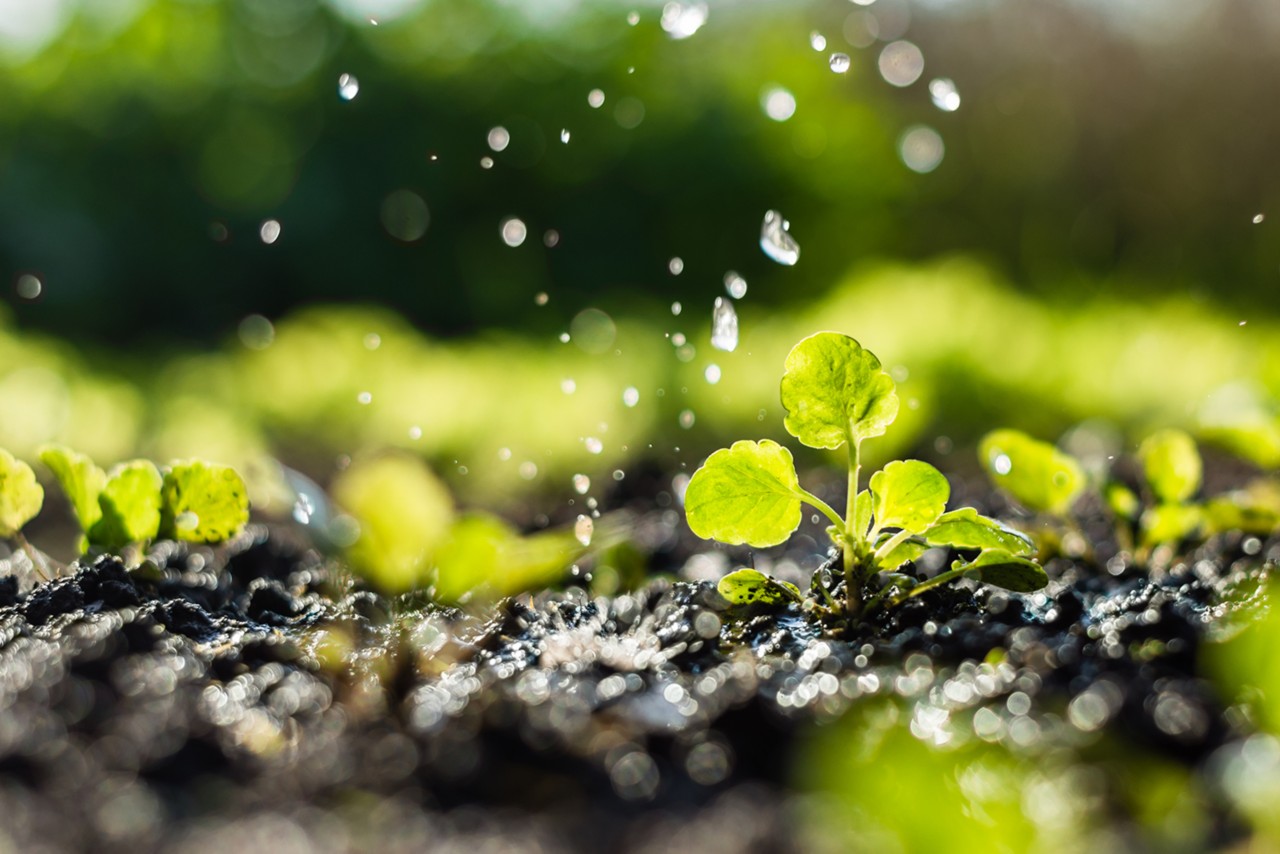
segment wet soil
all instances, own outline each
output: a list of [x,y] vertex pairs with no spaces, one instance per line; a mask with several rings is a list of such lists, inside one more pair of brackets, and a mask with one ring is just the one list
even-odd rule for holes
[[[1155,576],[1112,560],[1053,560],[1050,588],[1026,597],[963,585],[933,591],[872,625],[842,633],[825,630],[796,609],[731,621],[710,581],[654,580],[630,594],[597,597],[577,588],[507,601],[478,614],[382,597],[362,588],[290,531],[257,526],[218,550],[161,542],[151,554],[155,572],[128,572],[115,557],[101,557],[37,585],[17,556],[0,573],[0,851],[214,851],[620,850],[797,851],[792,761],[804,731],[872,697],[900,697],[913,703],[912,732],[924,740],[947,726],[1018,748],[1087,746],[1112,737],[1193,769],[1246,729],[1200,674],[1202,645],[1234,615],[1255,606],[1260,581],[1280,554],[1280,543],[1241,536],[1220,537]],[[1241,832],[1223,807],[1213,844],[1229,845]]]

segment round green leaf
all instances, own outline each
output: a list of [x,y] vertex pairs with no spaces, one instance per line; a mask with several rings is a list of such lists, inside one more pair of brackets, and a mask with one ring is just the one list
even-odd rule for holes
[[1201,484],[1202,472],[1202,461],[1195,442],[1186,432],[1175,429],[1164,429],[1150,435],[1140,444],[1138,456],[1143,466],[1146,479],[1157,499],[1162,503],[1174,504],[1184,502],[1194,494]]
[[99,496],[107,480],[107,474],[86,455],[60,445],[46,445],[39,450],[39,458],[53,473],[72,508],[82,531],[89,532],[102,516],[99,502]]
[[1164,504],[1147,508],[1142,514],[1139,521],[1141,544],[1150,547],[1164,543],[1177,543],[1190,536],[1201,526],[1205,519],[1204,513],[1198,506],[1178,504]]
[[156,538],[161,520],[163,478],[154,464],[145,460],[136,460],[115,466],[108,476],[99,497],[101,519],[88,532],[89,543],[113,549],[129,544],[145,542]]
[[935,523],[944,512],[950,489],[947,479],[933,466],[919,460],[893,461],[871,477],[870,484],[875,522],[879,528],[899,528],[916,533],[922,533]]
[[1041,589],[1048,583],[1048,576],[1040,565],[1031,560],[1011,554],[1005,550],[993,549],[981,552],[972,562],[957,561],[953,563],[953,569],[963,569],[968,576],[988,584],[1016,592],[1025,593]]
[[734,605],[781,605],[791,602],[803,603],[803,596],[795,585],[773,579],[757,570],[749,569],[740,569],[721,578],[717,585],[719,594]]
[[980,460],[994,484],[1007,491],[1022,504],[1031,510],[1064,516],[1084,489],[1086,477],[1078,461],[1048,443],[1039,441],[1019,431],[1004,429],[987,434],[979,445]]
[[0,538],[10,538],[18,534],[24,525],[37,515],[42,507],[44,493],[31,468],[24,462],[15,458],[8,451],[0,450]]
[[908,539],[895,546],[879,563],[879,571],[892,571],[900,567],[907,562],[918,558],[931,548],[929,544],[912,539]]
[[691,479],[685,495],[686,514],[691,530],[700,537],[734,545],[742,544],[763,547],[781,544],[796,530],[801,520],[801,504],[798,481],[790,451],[770,439],[757,442],[743,440],[713,453]]
[[221,542],[233,538],[249,520],[249,505],[245,483],[232,467],[192,460],[174,464],[164,476],[162,491],[162,527],[166,536],[194,542]]
[[962,549],[1001,549],[1016,555],[1029,555],[1035,550],[1032,541],[1021,533],[1006,527],[996,520],[980,515],[974,508],[966,507],[945,513],[924,534],[926,541],[932,546],[949,546]]
[[787,358],[781,385],[781,401],[787,412],[784,422],[787,431],[809,447],[835,449],[849,441],[858,442],[866,438],[881,435],[897,415],[898,403],[893,380],[882,370],[879,360],[852,338],[841,333],[821,332],[804,339],[793,348]]

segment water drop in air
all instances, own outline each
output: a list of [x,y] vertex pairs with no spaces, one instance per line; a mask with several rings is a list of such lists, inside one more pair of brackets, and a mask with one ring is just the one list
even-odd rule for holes
[[678,420],[681,427],[685,429],[689,429],[694,425],[696,418],[695,413],[689,409],[684,409],[679,415]]
[[707,366],[704,373],[704,377],[709,384],[716,384],[720,381],[722,374],[721,368],[714,363]]
[[739,333],[738,318],[731,302],[723,297],[716,297],[713,310],[711,343],[713,347],[722,351],[731,352],[737,348]]
[[638,389],[633,386],[625,388],[621,397],[626,407],[633,408],[638,404],[640,396]]
[[960,106],[961,100],[955,85],[953,81],[947,78],[936,78],[929,83],[929,91],[933,105],[944,112],[954,112]]
[[827,45],[827,40],[822,34],[816,31],[810,33],[809,41],[810,45],[813,50],[820,52],[825,50]]
[[681,302],[677,301],[672,303],[671,308],[671,312],[673,316],[679,316],[682,311],[682,306]]
[[186,511],[177,515],[174,519],[174,525],[178,530],[187,531],[195,530],[199,525],[199,518],[197,514],[191,511]]
[[781,87],[773,86],[764,88],[761,94],[760,101],[763,110],[770,119],[780,122],[787,121],[795,114],[797,107],[796,99],[791,92]]
[[272,344],[275,332],[272,323],[265,317],[259,314],[253,314],[243,318],[238,327],[238,334],[241,341],[248,349],[263,350]]
[[789,223],[777,210],[770,210],[765,213],[761,229],[760,246],[766,255],[778,263],[789,266],[796,264],[800,254],[800,248],[789,232]]
[[363,343],[365,348],[370,351],[375,351],[380,348],[382,342],[380,334],[370,332],[363,337]]
[[829,60],[829,66],[832,71],[838,74],[842,74],[847,73],[852,63],[848,54],[841,52],[831,53]]
[[1254,215],[1252,219],[1253,224],[1259,224],[1263,222],[1265,218],[1265,214],[1259,213]]
[[707,4],[701,2],[689,3],[673,2],[663,5],[660,24],[663,30],[673,39],[678,40],[688,38],[694,34],[706,23],[709,11]]
[[735,271],[728,271],[724,277],[724,282],[727,293],[735,299],[740,299],[746,294],[748,287],[746,280]]
[[359,93],[359,81],[355,76],[348,73],[344,73],[339,76],[338,83],[338,92],[341,99],[348,102],[353,100]]
[[930,127],[917,125],[906,129],[899,141],[899,153],[904,164],[913,171],[922,174],[932,172],[941,162],[945,153],[945,145],[940,135]]
[[532,480],[536,478],[538,471],[537,465],[531,461],[526,461],[521,463],[518,469],[518,473],[521,478],[525,480]]
[[507,148],[510,142],[510,135],[506,128],[501,126],[496,126],[489,131],[487,137],[488,145],[493,152],[501,152]]
[[416,441],[421,439],[422,435],[422,430],[420,426],[414,425],[409,428],[408,434],[410,439]]
[[584,546],[590,545],[594,529],[594,522],[589,516],[583,515],[579,515],[574,526],[574,537]]
[[878,62],[880,73],[885,80],[893,86],[906,87],[917,81],[924,71],[924,58],[920,49],[910,41],[897,41],[889,44],[882,50]]
[[630,11],[627,16],[627,23],[631,26],[635,26],[639,23],[640,17],[639,13],[635,11]]
[[566,332],[560,334],[559,339],[560,342],[566,344],[570,342],[571,338],[570,334]]
[[597,88],[592,90],[588,93],[587,100],[590,107],[597,109],[603,105],[605,100],[605,95],[603,91]]
[[372,394],[366,390],[357,394],[357,401],[363,405],[369,405],[372,401]]
[[587,475],[579,473],[574,475],[572,479],[574,489],[577,494],[584,495],[590,490],[590,479]]
[[16,293],[20,298],[28,300],[33,300],[39,297],[42,292],[43,286],[41,281],[37,276],[30,274],[23,274],[18,277],[15,286]]
[[260,238],[263,243],[269,245],[275,243],[278,239],[281,233],[281,225],[278,220],[272,219],[267,219],[261,225],[259,231]]
[[560,133],[560,141],[565,144],[569,143],[571,136],[569,129],[562,129]]
[[558,231],[554,229],[549,229],[544,233],[543,238],[544,245],[549,248],[554,248],[560,241],[560,235]]
[[668,263],[668,269],[671,275],[676,276],[680,275],[683,271],[684,267],[684,261],[678,256],[670,259]]
[[480,164],[481,168],[487,170],[492,168],[494,164],[493,159],[487,156],[485,156],[480,159]]
[[546,291],[542,291],[533,298],[533,305],[546,305],[551,300]]
[[1011,460],[1007,454],[999,454],[994,459],[992,463],[992,467],[998,475],[1008,475],[1012,467]]
[[527,234],[527,228],[524,222],[518,218],[514,217],[510,217],[502,221],[500,230],[503,241],[510,247],[514,248],[522,245],[526,238]]
[[590,454],[597,455],[603,452],[603,444],[600,439],[593,437],[587,437],[584,441],[585,448]]
[[560,386],[562,392],[567,395],[573,394],[576,390],[576,381],[570,378],[566,378],[561,381]]

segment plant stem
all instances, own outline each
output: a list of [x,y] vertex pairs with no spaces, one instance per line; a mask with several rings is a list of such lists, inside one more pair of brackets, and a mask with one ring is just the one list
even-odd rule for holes
[[843,559],[846,588],[846,612],[851,618],[860,614],[863,582],[860,564],[865,545],[862,540],[863,532],[856,530],[858,517],[858,494],[860,474],[860,448],[858,440],[853,436],[851,431],[848,442],[850,459]]
[[874,556],[878,562],[883,561],[893,549],[912,536],[912,532],[905,530],[900,530],[876,550]]
[[970,567],[967,566],[941,573],[933,578],[923,582],[910,590],[903,599],[912,597],[931,589],[963,576]]
[[840,531],[845,530],[845,522],[834,509],[821,499],[800,487],[798,493],[802,500],[808,503],[823,514]]

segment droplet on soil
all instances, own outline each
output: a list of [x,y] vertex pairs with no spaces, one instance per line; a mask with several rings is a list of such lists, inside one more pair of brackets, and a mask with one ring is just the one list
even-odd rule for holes
[[800,248],[789,232],[789,222],[776,210],[768,210],[765,215],[762,224],[760,238],[760,245],[765,254],[777,263],[789,266],[796,264],[800,254]]
[[722,351],[731,352],[737,348],[739,333],[738,318],[731,302],[723,297],[716,297],[713,310],[711,343],[713,347]]
[[579,514],[577,518],[574,527],[574,534],[576,539],[584,546],[590,545],[594,529],[594,521],[588,516]]
[[340,98],[344,101],[351,101],[358,95],[360,86],[358,79],[354,75],[347,73],[342,73],[338,79],[338,91]]

